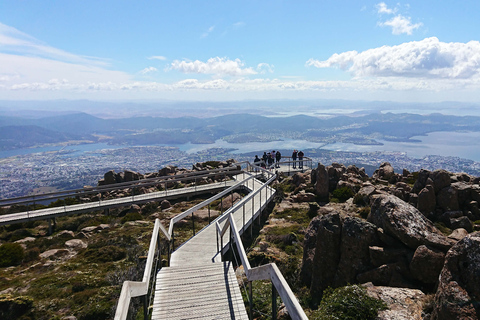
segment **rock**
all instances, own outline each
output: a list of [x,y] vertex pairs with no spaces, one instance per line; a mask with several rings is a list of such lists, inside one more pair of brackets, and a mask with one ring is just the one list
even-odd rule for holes
[[54,258],[54,259],[58,258],[62,258],[61,257],[69,254],[69,251],[65,249],[52,249],[44,252],[39,255],[41,258],[48,259]]
[[160,208],[163,210],[167,209],[171,207],[171,203],[169,201],[165,199],[165,200],[162,201],[160,205]]
[[468,231],[463,228],[459,228],[454,230],[453,231],[448,237],[448,238],[453,239],[459,241],[464,238],[464,237],[468,235]]
[[359,218],[353,217],[346,217],[343,222],[341,237],[340,257],[341,257],[338,265],[334,283],[335,287],[347,285],[349,283],[354,283],[356,280],[357,274],[362,273],[371,268],[369,248],[371,246],[380,243],[376,231],[376,227],[372,224]]
[[418,177],[414,185],[412,190],[413,192],[418,194],[423,188],[425,188],[427,180],[430,174],[430,171],[423,169],[421,169],[418,173]]
[[129,182],[139,180],[142,178],[142,175],[137,172],[136,172],[129,170],[125,170],[124,173],[124,180],[125,182]]
[[313,258],[312,278],[310,290],[311,296],[320,301],[324,291],[327,287],[332,286],[340,259],[340,249],[342,226],[340,214],[336,213],[332,213],[321,217],[319,223],[314,259]]
[[440,275],[439,285],[435,297],[434,308],[432,314],[432,320],[467,319],[478,319],[480,312],[480,232],[475,232],[465,237],[454,245],[448,252],[445,259],[445,263]]
[[292,181],[297,187],[303,184],[305,184],[309,183],[311,178],[309,173],[296,172],[292,177]]
[[445,252],[453,245],[453,240],[446,238],[439,230],[435,228],[432,222],[424,217],[416,208],[396,197],[391,195],[378,195],[373,204],[369,215],[368,216],[368,221],[383,229],[386,232],[399,240],[407,246],[415,250],[419,245],[425,245],[441,249]]
[[66,317],[62,317],[61,320],[76,320],[78,319],[74,316],[64,316]]
[[114,170],[110,170],[104,174],[104,184],[106,185],[111,184],[115,184],[117,182],[116,175],[115,171]]
[[374,286],[370,284],[365,285],[368,295],[374,298],[383,300],[387,305],[388,309],[380,311],[375,319],[378,320],[422,320],[423,302],[425,295],[422,291],[416,289],[398,288],[379,286]]
[[221,202],[221,203],[218,204],[217,209],[219,210],[223,210],[224,211],[230,208],[238,201],[242,198],[239,194],[235,192],[235,193],[232,194],[224,197]]
[[437,282],[438,278],[443,266],[445,255],[443,252],[434,249],[430,249],[424,245],[422,245],[417,248],[410,264],[410,270],[414,278],[428,284],[433,284]]
[[293,196],[292,197],[293,201],[296,202],[300,203],[303,202],[312,202],[316,200],[316,198],[314,194],[312,193],[306,192],[303,190],[297,194]]
[[459,207],[457,193],[456,189],[450,186],[444,188],[439,191],[436,197],[436,202],[437,206],[441,208],[444,211],[455,211],[459,210]]
[[374,267],[378,267],[385,264],[392,263],[407,256],[409,252],[405,249],[389,248],[380,247],[376,246],[370,246],[369,248],[370,262]]
[[65,244],[66,247],[71,249],[75,249],[77,250],[87,248],[87,243],[79,239],[73,239],[66,241]]
[[161,176],[165,176],[173,174],[176,172],[177,167],[172,165],[169,165],[159,170],[159,175]]
[[371,200],[370,200],[372,195],[379,194],[379,193],[376,188],[373,185],[369,184],[364,186],[356,193],[355,200],[358,205],[370,205]]
[[473,231],[473,225],[471,221],[466,216],[462,216],[458,218],[450,218],[449,225],[450,225],[452,229],[462,228],[469,232],[469,233]]
[[32,242],[36,240],[34,237],[25,237],[25,238],[15,241],[15,243],[24,244],[28,242]]
[[314,260],[318,229],[322,223],[322,216],[316,216],[311,220],[307,229],[305,233],[304,240],[304,246],[302,264],[300,274],[300,278],[303,284],[307,286],[310,286],[312,278],[313,266],[313,260]]
[[71,239],[75,237],[74,232],[72,231],[67,230],[63,230],[53,236],[56,238],[67,239]]
[[371,282],[377,285],[385,285],[385,286],[389,285],[393,273],[395,269],[395,264],[386,264],[376,268],[372,269],[358,275],[357,279],[360,283]]
[[85,227],[80,230],[84,233],[89,233],[97,230],[100,228],[97,226],[88,226],[90,227]]
[[325,166],[318,162],[318,166],[316,170],[316,175],[315,192],[321,201],[323,201],[327,202],[329,199],[329,180],[328,173],[325,167]]
[[437,193],[444,188],[449,187],[451,183],[450,178],[450,173],[445,170],[441,169],[440,170],[436,170],[432,172],[428,177],[432,179],[435,192],[436,193]]
[[436,198],[433,186],[429,185],[422,189],[418,195],[417,204],[417,206],[418,210],[426,216],[431,216],[435,212],[436,202]]
[[385,162],[380,165],[379,169],[376,170],[373,175],[373,178],[378,179],[389,181],[394,175],[394,169],[389,162]]

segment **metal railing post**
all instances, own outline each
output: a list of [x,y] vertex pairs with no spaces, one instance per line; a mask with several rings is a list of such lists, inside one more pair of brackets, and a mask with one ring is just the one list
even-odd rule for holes
[[277,292],[275,287],[272,281],[272,315],[272,320],[276,320],[277,318],[277,309],[276,300]]
[[144,320],[148,320],[148,303],[147,298],[148,300],[148,295],[145,295],[143,299],[143,308]]
[[249,319],[252,320],[253,320],[253,302],[252,285],[252,281],[249,281]]
[[193,232],[193,236],[195,236],[195,224],[194,221],[195,223],[194,218],[194,214],[192,211],[192,224]]
[[242,234],[244,233],[245,223],[245,205],[244,203],[242,207],[243,209],[243,221],[242,230]]

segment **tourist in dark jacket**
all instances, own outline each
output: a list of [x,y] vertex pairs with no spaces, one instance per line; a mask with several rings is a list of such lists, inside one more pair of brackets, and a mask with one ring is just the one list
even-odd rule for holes
[[281,155],[280,151],[277,151],[275,155],[276,161],[276,167],[279,168],[280,168],[280,164],[279,163],[281,159]]
[[298,154],[299,165],[299,169],[302,169],[303,171],[303,159],[304,155],[303,151],[299,151]]
[[296,150],[294,150],[292,154],[293,165],[293,169],[297,168],[296,167],[296,163],[298,151]]

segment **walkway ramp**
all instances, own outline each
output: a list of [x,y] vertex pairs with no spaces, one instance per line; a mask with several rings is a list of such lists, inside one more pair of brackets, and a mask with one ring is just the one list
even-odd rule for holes
[[[157,275],[155,293],[153,306],[152,319],[248,319],[245,307],[235,275],[230,262],[222,262],[217,242],[217,221],[222,228],[227,215],[223,215],[202,230],[172,253],[170,260],[170,267],[163,267]],[[241,233],[261,214],[261,210],[269,203],[274,194],[273,190],[267,186],[262,191],[257,193],[241,205],[236,205],[230,210],[238,226],[241,226]],[[263,183],[255,179],[251,179],[246,186],[253,193],[262,187]],[[229,242],[227,233],[224,243]]]
[[191,266],[162,268],[157,277],[157,285],[155,293],[152,316],[151,320],[169,319],[173,320],[182,319],[234,319],[247,320],[248,318],[237,280],[230,262],[223,262],[203,265]]

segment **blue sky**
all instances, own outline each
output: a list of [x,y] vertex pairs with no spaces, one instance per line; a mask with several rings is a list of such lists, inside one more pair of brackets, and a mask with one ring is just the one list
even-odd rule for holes
[[480,102],[480,42],[479,1],[418,1],[414,2],[348,1],[123,1],[52,1],[0,1],[0,99],[72,99],[117,100],[156,99],[192,100],[295,99],[332,99],[412,101],[424,102],[449,100]]

